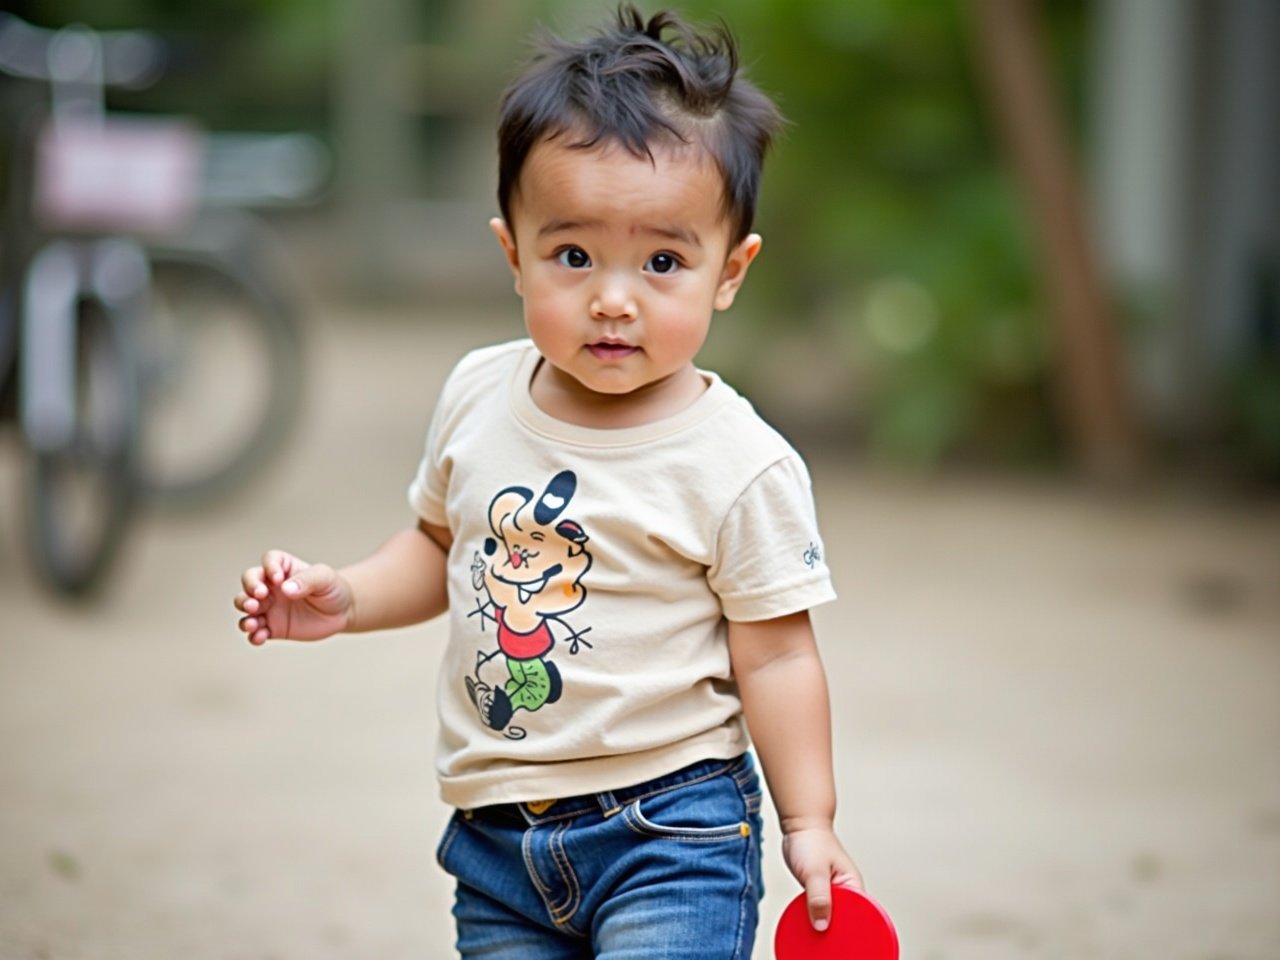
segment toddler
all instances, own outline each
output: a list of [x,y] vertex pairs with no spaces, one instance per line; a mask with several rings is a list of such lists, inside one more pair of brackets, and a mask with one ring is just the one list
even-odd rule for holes
[[835,807],[828,694],[807,611],[835,597],[817,529],[808,473],[799,455],[728,384],[694,363],[715,312],[730,308],[762,243],[751,229],[762,161],[780,118],[771,101],[739,74],[735,44],[725,30],[696,33],[668,12],[648,19],[624,6],[612,25],[579,44],[550,38],[501,101],[498,218],[490,221],[521,296],[528,338],[477,350],[459,361],[442,390],[408,496],[417,520],[363,560],[337,570],[273,549],[244,574],[236,603],[248,641],[308,640],[417,623],[448,612],[450,632],[439,683],[437,765],[442,796],[456,811],[438,847],[438,860],[456,880],[457,945],[463,958],[749,958],[761,894],[761,798],[752,745],[779,815],[784,861],[805,890],[814,927],[830,924],[832,883],[862,886],[858,871],[832,830]]

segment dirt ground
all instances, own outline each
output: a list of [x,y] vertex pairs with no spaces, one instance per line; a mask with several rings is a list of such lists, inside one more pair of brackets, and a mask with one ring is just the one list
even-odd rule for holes
[[[898,921],[906,960],[1157,960],[1276,960],[1280,955],[1280,504],[1199,498],[1163,488],[1117,496],[1055,481],[901,476],[812,455],[825,539],[842,598],[815,616],[833,691],[841,791],[840,830],[875,892]],[[145,516],[110,590],[92,606],[65,606],[39,589],[16,547],[17,450],[6,435],[0,456],[0,960],[424,960],[453,957],[449,884],[431,858],[447,812],[435,795],[431,764],[434,671],[442,633],[437,625],[313,646],[253,649],[237,638],[230,601],[240,569],[270,544],[334,562],[356,557],[408,519],[403,493],[439,381],[464,345],[493,339],[492,326],[372,315],[319,318],[306,421],[282,462],[236,501],[196,513]],[[768,887],[758,959],[768,957],[771,926],[795,888],[779,863],[776,830],[768,836]]]

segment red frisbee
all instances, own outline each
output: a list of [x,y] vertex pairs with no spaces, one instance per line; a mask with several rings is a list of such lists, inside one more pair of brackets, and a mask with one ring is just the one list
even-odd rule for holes
[[899,960],[899,947],[896,931],[887,913],[870,897],[847,887],[832,886],[833,905],[830,927],[824,932],[815,931],[809,921],[804,893],[800,894],[791,901],[779,920],[774,940],[775,958],[782,960]]

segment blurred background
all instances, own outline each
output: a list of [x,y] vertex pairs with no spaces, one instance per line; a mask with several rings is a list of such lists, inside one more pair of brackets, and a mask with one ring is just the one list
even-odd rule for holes
[[[877,457],[928,465],[952,461],[1061,467],[1107,425],[1078,427],[1083,365],[1114,368],[1117,385],[1091,384],[1103,408],[1158,465],[1277,478],[1280,468],[1277,145],[1275,14],[1267,1],[1103,0],[1034,4],[1029,24],[985,5],[898,1],[710,4],[695,0],[683,7],[695,20],[727,15],[740,36],[749,74],[781,104],[792,124],[766,169],[758,226],[769,243],[730,333],[712,343],[712,358],[778,417],[824,431]],[[183,114],[213,128],[311,131],[333,151],[333,173],[312,203],[282,219],[326,296],[494,300],[507,292],[485,223],[494,208],[493,126],[498,96],[522,59],[535,22],[574,34],[610,7],[593,2],[332,2],[226,0],[201,5],[119,0],[11,0],[7,7],[47,26],[151,27],[168,42],[163,77],[145,89],[111,94],[117,109]],[[1038,58],[1020,74],[994,74],[1024,41]],[[1106,329],[1078,360],[1069,355],[1091,315]],[[1060,308],[1054,283],[1080,287],[1088,309]]]
[[[748,76],[777,99],[790,123],[766,168],[757,223],[766,245],[740,303],[716,321],[702,361],[744,391],[809,457],[842,601],[818,620],[835,696],[845,840],[903,928],[904,957],[1258,957],[1280,957],[1280,156],[1280,6],[1270,0],[740,0],[679,4],[697,22],[725,16],[740,40]],[[250,651],[237,644],[229,602],[239,571],[270,545],[341,563],[408,520],[402,496],[440,380],[464,349],[520,334],[518,303],[492,235],[495,107],[537,24],[578,36],[614,9],[595,0],[217,0],[7,0],[4,10],[35,29],[1,41],[4,296],[0,298],[0,481],[0,958],[449,956],[448,885],[429,860],[446,812],[435,801],[430,764],[436,626],[315,649]],[[44,450],[18,409],[49,375],[21,376],[35,269],[50,244],[100,265],[86,239],[119,233],[150,259],[157,297],[174,264],[217,262],[234,290],[213,295],[211,330],[227,315],[289,319],[263,350],[205,341],[173,368],[186,405],[139,397],[143,420],[189,447],[208,444],[222,413],[255,396],[282,416],[245,467],[224,483],[168,499],[140,480],[114,500],[111,560],[69,590],[48,583],[49,558],[27,560],[48,527],[32,495],[32,452]],[[201,198],[169,225],[52,225],[33,215],[35,131],[45,119],[93,111],[83,71],[50,86],[54,29],[100,55],[108,115],[179,118],[205,141]],[[764,932],[791,892],[773,851]],[[254,214],[218,235],[204,212]],[[117,41],[139,27],[156,42],[149,56]]]

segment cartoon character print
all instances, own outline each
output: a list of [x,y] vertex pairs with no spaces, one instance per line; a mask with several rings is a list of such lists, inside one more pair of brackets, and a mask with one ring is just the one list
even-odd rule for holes
[[592,647],[584,638],[591,628],[575,629],[562,617],[582,605],[588,592],[582,582],[593,561],[586,547],[589,537],[578,523],[562,516],[577,488],[576,474],[567,470],[556,474],[539,497],[523,486],[503,488],[489,504],[489,523],[493,536],[485,538],[482,552],[476,551],[471,565],[472,583],[478,594],[472,617],[478,616],[482,632],[491,621],[496,627],[497,649],[477,651],[474,675],[465,677],[467,692],[484,725],[512,739],[522,739],[527,731],[510,723],[517,710],[536,711],[559,700],[563,686],[558,665],[549,658],[557,639],[569,641],[569,655],[577,655],[582,646]]

